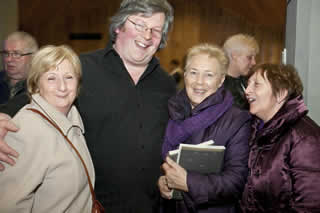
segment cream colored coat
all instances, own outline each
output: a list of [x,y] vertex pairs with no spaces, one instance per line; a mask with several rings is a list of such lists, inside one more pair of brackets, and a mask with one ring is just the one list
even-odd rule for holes
[[13,122],[21,128],[17,133],[8,133],[5,140],[8,144],[20,153],[15,166],[7,166],[5,171],[0,173],[0,213],[24,213],[29,212],[38,213],[59,213],[66,212],[70,213],[91,212],[92,203],[90,191],[86,175],[83,167],[78,157],[60,133],[50,124],[39,115],[27,109],[28,108],[38,109],[56,122],[78,150],[85,162],[89,172],[93,184],[95,180],[93,164],[83,136],[84,130],[83,124],[80,115],[74,105],[66,117],[52,106],[47,103],[42,97],[36,94],[33,98],[32,102],[20,110],[13,119]]

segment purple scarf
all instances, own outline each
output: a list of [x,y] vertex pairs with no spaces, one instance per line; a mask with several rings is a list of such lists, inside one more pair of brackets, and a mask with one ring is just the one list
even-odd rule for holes
[[[169,119],[165,134],[164,142],[162,148],[162,156],[164,160],[167,154],[171,150],[177,149],[180,143],[182,143],[195,133],[199,132],[201,130],[205,129],[211,125],[215,122],[232,106],[233,100],[232,96],[229,92],[225,92],[225,95],[222,102],[211,106],[202,111],[198,114],[192,116],[183,120],[175,120]],[[222,92],[219,89],[216,93]]]

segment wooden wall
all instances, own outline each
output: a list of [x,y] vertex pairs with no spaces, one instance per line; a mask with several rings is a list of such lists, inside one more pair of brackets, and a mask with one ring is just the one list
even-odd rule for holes
[[[281,56],[281,51],[284,47],[285,29],[286,0],[243,0],[239,1],[227,0],[169,0],[175,9],[175,18],[174,27],[170,34],[168,46],[156,54],[165,68],[169,68],[169,62],[174,59],[182,60],[188,48],[200,42],[209,42],[221,45],[228,36],[237,33],[247,33],[256,37],[261,47],[261,51],[257,58],[259,62],[265,61],[274,62],[280,62]],[[69,44],[79,53],[105,47],[108,40],[108,29],[109,19],[115,12],[119,6],[121,0],[58,0],[52,1],[30,0],[19,0],[19,28],[33,34],[38,40],[40,45],[51,44]],[[103,36],[98,40],[70,40],[70,33],[99,33]]]

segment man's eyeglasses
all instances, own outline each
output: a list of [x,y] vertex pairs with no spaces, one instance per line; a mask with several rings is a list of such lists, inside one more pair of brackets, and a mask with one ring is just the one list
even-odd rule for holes
[[146,31],[149,31],[150,29],[150,32],[152,36],[152,37],[157,38],[161,38],[162,34],[162,32],[163,31],[152,28],[149,28],[145,25],[140,24],[136,23],[129,19],[126,19],[130,22],[135,26],[135,28],[138,32],[142,32],[142,33]]
[[0,51],[0,55],[3,57],[7,57],[11,56],[12,58],[19,59],[24,56],[33,54],[32,52],[26,53],[12,52],[4,51]]

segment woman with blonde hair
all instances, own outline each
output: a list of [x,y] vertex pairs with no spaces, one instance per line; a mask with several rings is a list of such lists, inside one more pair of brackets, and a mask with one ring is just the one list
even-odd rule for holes
[[[79,113],[73,103],[79,92],[81,77],[81,64],[75,52],[66,46],[47,46],[40,49],[34,56],[31,63],[31,69],[27,80],[28,92],[32,101],[23,108],[13,117],[12,121],[20,128],[18,132],[9,132],[5,138],[7,143],[20,153],[14,167],[8,166],[0,176],[0,200],[1,212],[5,213],[30,212],[68,212],[72,213],[91,212],[92,202],[87,176],[82,163],[73,147],[77,149],[86,165],[91,181],[94,182],[95,176],[93,164],[84,137],[84,127]],[[53,126],[55,125],[61,129],[61,133]],[[71,144],[67,143],[65,136],[70,140]]]
[[[159,178],[158,183],[162,197],[165,198],[163,208],[164,212],[174,212],[185,213],[189,212],[210,213],[225,213],[236,212],[238,201],[241,197],[242,192],[248,172],[247,165],[249,148],[248,147],[248,140],[250,133],[250,116],[248,112],[233,106],[233,99],[231,93],[225,90],[222,85],[227,71],[228,59],[224,52],[220,47],[209,44],[200,44],[191,48],[187,55],[184,75],[185,87],[186,88],[170,99],[168,105],[170,116],[165,135],[162,152],[163,158],[165,161],[162,167],[164,171],[164,175]],[[180,143],[196,144],[213,139],[215,145],[222,145],[226,147],[221,172],[217,173],[202,174],[192,171],[188,171],[176,163],[167,156],[168,151],[177,149]],[[182,200],[173,200],[171,194],[172,189],[178,190],[182,191]]]

